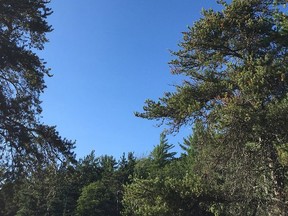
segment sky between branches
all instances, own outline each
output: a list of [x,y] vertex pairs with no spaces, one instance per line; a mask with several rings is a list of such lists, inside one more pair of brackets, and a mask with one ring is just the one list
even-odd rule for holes
[[[62,136],[76,141],[76,151],[77,157],[82,157],[95,150],[96,155],[108,154],[118,158],[124,152],[132,151],[139,157],[146,155],[159,143],[159,137],[165,126],[158,128],[156,122],[136,118],[133,113],[141,110],[147,98],[156,99],[162,96],[165,91],[174,90],[173,86],[181,81],[181,77],[171,76],[168,62],[173,58],[168,50],[178,50],[177,44],[183,39],[181,32],[186,31],[188,26],[192,26],[194,22],[200,18],[202,8],[209,8],[220,9],[214,0],[197,1],[189,0],[111,0],[58,1],[54,0],[50,5],[54,12],[48,20],[55,30],[48,35],[50,42],[46,44],[46,48],[41,54],[54,76],[46,79],[48,88],[42,96],[43,104],[43,121],[48,124],[56,126]],[[176,146],[175,151],[181,151],[177,142],[182,142],[182,138],[192,132],[190,127],[182,129],[177,135],[168,135],[169,142]]]

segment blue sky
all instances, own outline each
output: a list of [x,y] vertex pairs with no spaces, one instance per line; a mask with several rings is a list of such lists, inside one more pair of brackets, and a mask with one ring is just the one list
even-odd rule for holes
[[[212,0],[194,1],[188,0],[107,0],[58,1],[54,0],[50,5],[54,12],[48,20],[55,30],[48,35],[50,42],[46,44],[46,48],[41,54],[54,76],[45,80],[48,87],[42,96],[43,104],[43,120],[46,124],[55,125],[62,136],[72,140],[76,140],[76,153],[78,158],[87,155],[94,149],[97,156],[107,154],[118,158],[124,152],[132,151],[139,157],[146,155],[159,143],[159,135],[165,127],[156,127],[157,122],[136,118],[133,113],[137,111],[141,111],[145,100],[149,98],[157,100],[164,92],[173,90],[172,85],[180,82],[181,78],[170,74],[168,62],[173,58],[168,50],[178,50],[177,44],[182,40],[182,32],[187,30],[187,26],[191,26],[200,16],[201,8],[216,8],[216,3]],[[176,146],[175,150],[179,151],[178,143],[192,130],[188,127],[182,129],[178,135],[168,135],[169,142]]]

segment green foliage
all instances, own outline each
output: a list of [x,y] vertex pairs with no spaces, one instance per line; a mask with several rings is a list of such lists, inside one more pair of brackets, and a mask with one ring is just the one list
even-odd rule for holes
[[82,216],[98,215],[101,216],[113,216],[117,215],[116,209],[117,205],[117,201],[115,195],[114,196],[115,191],[112,191],[110,186],[104,184],[100,181],[99,181],[89,184],[90,185],[84,187],[80,196],[77,203],[77,215]]
[[166,215],[184,216],[193,215],[212,215],[202,203],[203,199],[207,201],[211,200],[211,195],[204,195],[199,178],[191,173],[187,172],[187,165],[185,160],[176,160],[166,165],[162,169],[158,169],[158,175],[152,174],[145,178],[134,178],[131,184],[125,186],[123,201],[124,208],[122,212],[123,214],[128,216],[147,215],[151,216]]
[[173,52],[176,59],[170,62],[173,74],[181,74],[187,77],[183,84],[176,87],[176,91],[166,94],[158,101],[147,100],[143,113],[135,113],[140,117],[161,120],[171,126],[171,132],[179,130],[182,125],[194,125],[193,133],[182,141],[181,147],[186,151],[179,158],[175,157],[176,153],[171,151],[174,146],[169,144],[164,132],[160,136],[160,142],[151,152],[147,158],[136,159],[132,153],[124,154],[117,163],[115,157],[107,155],[96,157],[94,151],[82,159],[74,166],[69,163],[73,158],[73,143],[60,137],[55,128],[41,124],[39,118],[41,111],[39,96],[45,88],[44,78],[49,72],[44,63],[32,50],[41,49],[47,40],[45,35],[52,30],[45,20],[51,11],[47,6],[48,1],[27,1],[5,0],[0,2],[0,83],[0,143],[0,216],[25,215],[103,215],[150,216],[170,215],[174,216],[251,215],[285,215],[287,211],[288,181],[288,125],[288,40],[288,19],[282,6],[287,0],[234,0],[229,4],[225,1],[218,1],[223,7],[223,11],[203,10],[203,17],[184,33],[179,51]]
[[24,216],[29,215],[33,216],[40,215],[50,215],[50,211],[51,203],[54,197],[56,185],[56,175],[55,170],[51,167],[33,174],[32,178],[26,179],[21,185],[21,189],[16,192],[16,196],[14,198],[16,202],[19,207],[19,209],[16,214],[18,216]]
[[121,186],[123,185],[131,182],[132,176],[133,176],[136,163],[136,159],[132,152],[129,152],[126,159],[125,154],[121,157],[119,162],[118,163],[118,167],[116,171],[116,178],[119,183]]
[[95,151],[92,151],[91,153],[78,161],[75,172],[77,173],[77,182],[80,186],[81,187],[85,186],[91,183],[92,182],[99,180],[101,177],[102,169],[100,163],[100,158],[95,156]]
[[[167,215],[169,211],[167,204],[163,198],[163,190],[165,190],[168,188],[163,188],[164,186],[163,182],[156,178],[154,179],[134,179],[135,182],[130,185],[126,187],[124,199],[125,211],[124,215],[144,215],[142,216],[149,215]],[[165,191],[166,194],[169,191]]]
[[283,157],[288,151],[281,146],[288,144],[287,129],[288,62],[287,21],[287,15],[281,11],[281,5],[286,1],[258,0],[234,0],[229,4],[221,0],[223,11],[203,10],[203,17],[183,34],[183,40],[180,44],[180,50],[173,53],[177,59],[170,62],[173,74],[181,74],[187,77],[183,84],[178,86],[175,92],[167,93],[158,101],[147,100],[143,113],[135,113],[138,117],[160,120],[171,126],[171,131],[177,131],[181,126],[197,122],[202,122],[204,135],[188,141],[196,144],[193,151],[197,152],[192,169],[200,178],[204,191],[212,191],[225,197],[222,201],[215,198],[215,205],[210,206],[221,215],[284,215],[288,208],[287,203],[287,189],[285,189],[287,170],[283,163]]
[[161,133],[160,138],[160,144],[156,145],[147,158],[144,158],[138,159],[135,165],[134,172],[134,177],[139,178],[145,179],[149,176],[158,176],[159,172],[159,168],[160,169],[164,168],[167,164],[171,163],[175,158],[174,157],[176,154],[176,152],[170,152],[171,149],[175,146],[171,144],[168,144],[165,133]]
[[[53,213],[53,203],[55,199],[58,189],[59,179],[56,166],[52,165],[43,169],[39,169],[24,178],[18,179],[17,181],[5,182],[2,187],[0,191],[1,215],[5,216],[12,215],[32,215],[60,215]],[[64,181],[64,179],[61,180]]]
[[[97,180],[91,181],[82,188],[82,192],[78,199],[77,204],[76,214],[79,215],[110,215],[112,216],[119,215],[121,210],[123,207],[121,203],[123,191],[123,185],[131,181],[129,177],[133,175],[135,163],[135,158],[132,153],[128,153],[127,159],[124,153],[118,164],[114,158],[114,157],[105,155],[100,157],[96,159],[100,172],[100,176]],[[90,156],[95,154],[93,151],[89,157],[89,159],[94,158]]]
[[160,141],[159,145],[155,146],[153,150],[150,155],[152,160],[153,160],[154,164],[160,168],[160,167],[164,167],[167,163],[173,159],[176,153],[177,152],[168,152],[175,147],[171,144],[168,144],[168,141],[165,134],[163,133],[161,133],[160,137]]
[[52,28],[46,21],[47,17],[52,13],[51,9],[46,6],[50,1],[42,0],[37,0],[33,1],[27,0],[4,0],[0,2],[0,72],[0,116],[1,120],[0,125],[0,169],[6,170],[0,177],[1,183],[9,178],[16,178],[16,173],[18,175],[31,172],[37,166],[60,160],[65,161],[74,160],[72,151],[74,143],[65,139],[62,139],[54,127],[43,125],[39,119],[42,110],[40,106],[41,102],[39,97],[46,87],[44,81],[45,76],[49,76],[49,69],[45,67],[45,62],[38,57],[35,50],[43,50],[45,41],[47,43],[46,33],[51,32]]
[[14,197],[15,191],[19,190],[19,185],[11,182],[7,182],[1,187],[0,194],[0,215],[11,216],[15,216],[18,209],[17,203],[15,202]]
[[42,169],[38,169],[32,172],[30,176],[24,176],[16,181],[6,181],[0,189],[0,215],[6,216],[23,215],[49,215],[53,216],[76,215],[119,215],[123,207],[121,204],[124,184],[131,182],[131,177],[133,176],[136,159],[132,153],[128,153],[126,158],[124,153],[117,164],[114,157],[105,155],[96,158],[94,150],[91,153],[78,161],[76,165],[68,165],[65,163],[51,165]]
[[116,169],[117,165],[116,159],[112,156],[104,155],[99,158],[100,166],[104,175],[107,174],[109,175],[111,173]]
[[[216,12],[212,10],[203,10],[203,17],[183,35],[184,40],[180,45],[182,49],[173,53],[177,58],[170,63],[173,68],[172,72],[175,74],[183,74],[187,76],[187,79],[182,86],[178,86],[175,93],[167,93],[159,102],[147,101],[147,106],[144,107],[144,113],[136,113],[137,116],[148,118],[167,120],[170,125],[176,129],[182,125],[188,123],[195,118],[207,118],[215,114],[209,112],[222,108],[231,103],[243,106],[246,101],[248,108],[262,105],[255,101],[258,95],[260,100],[269,100],[268,96],[276,96],[280,93],[286,85],[284,81],[281,81],[281,74],[286,72],[285,70],[286,66],[280,63],[286,59],[286,54],[282,52],[287,43],[284,36],[274,28],[277,21],[274,15],[277,10],[268,6],[270,1],[264,1],[254,0],[244,1],[238,0],[229,5],[221,12]],[[276,54],[278,58],[273,58]],[[278,68],[274,71],[272,68]],[[255,95],[255,97],[249,97]]]
[[[175,153],[169,154],[168,149],[169,151],[173,145],[168,145],[165,137],[162,133],[160,137],[160,144],[153,149],[150,157],[141,159],[136,162],[135,169],[135,173],[132,182],[124,187],[124,192],[123,203],[124,207],[122,211],[123,215],[129,215],[133,216],[142,215],[158,215],[188,215],[212,215],[202,201],[205,200],[209,201],[213,195],[207,193],[210,191],[204,191],[199,177],[194,174],[192,169],[193,165],[192,160],[189,160],[189,156],[195,158],[195,154],[192,155],[192,151],[188,151],[188,155],[184,155],[180,158],[174,158]],[[158,163],[160,158],[162,162]]]

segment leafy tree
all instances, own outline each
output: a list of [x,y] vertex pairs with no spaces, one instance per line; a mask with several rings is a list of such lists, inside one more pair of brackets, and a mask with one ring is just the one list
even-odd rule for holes
[[81,159],[79,159],[75,167],[72,166],[68,167],[63,166],[59,171],[57,175],[58,185],[55,198],[54,198],[52,207],[54,215],[76,215],[77,202],[82,192],[83,188],[84,188],[92,183],[96,182],[101,180],[103,175],[104,170],[101,164],[101,157],[96,157],[95,151],[91,151],[91,153]]
[[93,150],[88,156],[84,157],[84,159],[79,161],[79,163],[76,167],[76,172],[78,176],[76,183],[80,192],[77,201],[77,206],[75,214],[80,215],[120,215],[120,211],[122,210],[122,203],[121,205],[123,190],[123,185],[131,181],[129,177],[133,175],[135,162],[135,158],[132,153],[128,153],[127,159],[124,153],[118,163],[113,156],[104,155],[96,158]]
[[123,209],[123,204],[122,204],[124,189],[123,187],[128,184],[131,184],[134,174],[135,167],[136,163],[136,159],[133,153],[131,152],[129,152],[126,159],[125,153],[124,152],[118,163],[118,167],[116,171],[115,172],[116,185],[116,190],[117,210],[117,215],[120,215],[120,213]]
[[204,142],[201,139],[205,133],[205,129],[204,126],[201,121],[197,121],[194,125],[193,130],[193,134],[189,135],[185,138],[183,138],[183,143],[179,143],[179,146],[184,150],[184,154],[186,154],[190,155],[194,158],[197,154],[197,149],[199,146],[199,142]]
[[101,216],[113,216],[117,215],[116,208],[117,204],[116,199],[114,193],[109,186],[100,181],[99,181],[92,183],[87,186],[84,187],[80,196],[78,200],[77,207],[77,215],[82,216],[98,215]]
[[1,18],[0,25],[0,117],[0,167],[6,171],[0,178],[1,183],[11,175],[17,173],[26,173],[38,164],[42,164],[49,161],[73,159],[72,149],[74,144],[70,141],[61,138],[55,128],[44,124],[40,122],[41,106],[41,102],[39,97],[46,87],[44,81],[45,76],[50,76],[49,70],[46,66],[44,61],[37,56],[36,51],[44,49],[44,43],[48,41],[45,34],[52,31],[51,26],[47,23],[46,18],[52,13],[51,9],[46,6],[50,2],[46,0],[37,0],[33,1],[27,0],[2,0],[0,3],[0,14]]
[[[230,5],[222,0],[223,11],[203,10],[203,17],[184,33],[183,41],[180,45],[181,49],[173,53],[177,58],[170,62],[173,74],[182,74],[187,76],[187,80],[177,87],[175,92],[166,93],[159,101],[147,100],[143,113],[136,113],[137,116],[149,119],[161,119],[171,127],[171,131],[177,131],[182,125],[191,124],[197,120],[202,122],[210,138],[202,150],[203,158],[209,159],[203,163],[209,171],[217,170],[211,179],[222,193],[226,190],[228,196],[226,205],[222,206],[226,211],[228,215],[272,215],[284,215],[287,210],[287,192],[285,188],[287,169],[281,162],[278,150],[288,143],[287,131],[288,97],[288,80],[287,71],[288,67],[287,16],[280,9],[280,5],[286,1],[260,0],[233,0]],[[218,173],[222,173],[222,183],[217,183],[218,179]]]
[[78,199],[77,204],[76,214],[80,216],[81,215],[112,215],[118,215],[120,206],[120,198],[119,191],[122,190],[122,186],[121,179],[118,179],[119,175],[118,176],[116,172],[117,168],[117,162],[113,156],[104,155],[97,158],[98,164],[99,162],[100,177],[97,181],[91,182],[87,185],[82,188],[82,192]]

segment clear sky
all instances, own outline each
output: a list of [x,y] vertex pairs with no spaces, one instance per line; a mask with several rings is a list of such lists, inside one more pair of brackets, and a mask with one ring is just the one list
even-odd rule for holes
[[[76,153],[78,158],[87,155],[94,149],[97,156],[105,154],[112,155],[118,158],[124,152],[132,151],[139,157],[148,154],[159,141],[159,136],[164,127],[156,128],[156,122],[134,117],[134,111],[141,111],[146,98],[156,99],[162,96],[165,91],[173,90],[172,85],[180,82],[181,78],[170,74],[168,62],[173,58],[168,50],[178,50],[177,44],[182,40],[182,32],[200,18],[201,8],[216,8],[215,0],[80,0],[53,0],[50,5],[54,12],[49,18],[49,22],[55,30],[48,35],[50,42],[46,44],[46,48],[41,54],[54,76],[45,80],[48,87],[42,96],[43,104],[43,121],[50,125],[56,125],[61,136],[76,141]],[[175,150],[179,151],[178,143],[192,130],[188,127],[182,129],[178,135],[168,135],[169,142],[176,146]]]

